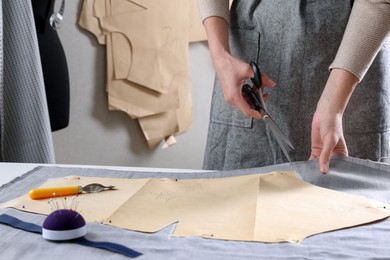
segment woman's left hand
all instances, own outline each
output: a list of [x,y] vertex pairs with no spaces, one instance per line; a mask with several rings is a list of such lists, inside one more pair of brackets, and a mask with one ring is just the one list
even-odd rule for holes
[[348,149],[343,135],[342,120],[342,114],[332,114],[326,109],[319,107],[315,113],[313,119],[312,123],[311,142],[311,154],[309,160],[319,158],[320,170],[322,173],[326,173],[329,169],[330,158],[332,155],[337,156],[341,156],[348,157]]
[[343,114],[356,85],[358,84],[358,78],[348,71],[341,69],[333,69],[331,72],[319,101],[312,121],[311,136],[311,154],[309,160],[319,158],[320,170],[323,174],[329,171],[329,167],[330,158],[332,155],[348,157],[348,149],[344,138],[342,122]]

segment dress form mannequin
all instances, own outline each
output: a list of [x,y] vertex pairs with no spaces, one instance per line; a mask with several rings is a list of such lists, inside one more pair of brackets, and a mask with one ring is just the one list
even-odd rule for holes
[[55,29],[53,29],[49,22],[50,18],[54,11],[54,6],[55,0],[32,0],[33,9],[37,35],[42,66],[49,113],[51,128],[52,131],[60,130],[68,126],[69,122],[69,106],[70,102],[69,77],[66,57],[61,42]]

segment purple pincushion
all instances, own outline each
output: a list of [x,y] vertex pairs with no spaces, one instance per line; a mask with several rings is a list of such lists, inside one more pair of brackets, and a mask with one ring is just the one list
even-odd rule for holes
[[84,219],[78,212],[70,210],[65,209],[61,209],[53,212],[44,220],[42,231],[42,235],[45,239],[50,240],[62,241],[63,240],[69,240],[81,237],[86,234],[86,224]]

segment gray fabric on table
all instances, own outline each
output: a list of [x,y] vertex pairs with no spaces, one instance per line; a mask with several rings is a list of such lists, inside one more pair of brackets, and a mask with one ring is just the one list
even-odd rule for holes
[[[171,225],[156,233],[150,234],[125,230],[107,226],[97,223],[87,223],[88,232],[86,238],[96,241],[107,241],[120,243],[142,253],[140,259],[355,259],[389,259],[390,255],[389,239],[390,229],[390,219],[375,223],[316,235],[305,239],[301,244],[245,242],[206,239],[198,237],[175,237],[171,236],[176,225]],[[206,172],[133,172],[96,169],[49,167],[39,167],[7,184],[0,187],[0,203],[10,200],[28,192],[32,188],[37,187],[48,179],[71,175],[125,178],[132,178],[161,177],[184,179],[201,178],[216,178],[277,171],[292,170],[297,171],[302,179],[315,185],[390,203],[390,166],[370,161],[351,158],[336,158],[331,161],[331,171],[325,175],[318,172],[318,161],[304,162],[296,162],[292,164],[282,164],[259,168],[229,171]],[[84,247],[76,244],[47,242],[39,235],[17,230],[0,224],[0,232],[2,236],[0,246],[0,257],[6,259],[71,259],[127,259],[123,256],[98,249]],[[27,221],[42,225],[45,216],[23,212],[13,209],[1,209],[0,214],[6,213]]]
[[21,0],[4,0],[0,1],[1,9],[0,15],[1,25],[0,36],[2,40],[0,44],[0,132],[0,161],[7,162],[42,163],[54,163],[55,161],[47,104],[37,38],[35,29],[35,25],[31,1]]

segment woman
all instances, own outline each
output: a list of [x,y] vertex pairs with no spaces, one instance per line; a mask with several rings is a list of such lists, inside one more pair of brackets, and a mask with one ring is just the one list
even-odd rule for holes
[[[390,73],[386,73],[390,66],[390,48],[384,48],[377,53],[389,31],[389,0],[329,1],[235,0],[228,12],[228,0],[198,0],[201,14],[208,37],[210,51],[217,74],[213,95],[207,144],[203,168],[223,170],[256,167],[285,162],[286,160],[271,133],[262,120],[259,113],[251,109],[241,94],[242,82],[253,75],[248,62],[255,61],[267,76],[263,75],[263,85],[271,87],[275,85],[273,81],[277,82],[277,86],[269,89],[268,109],[276,122],[289,137],[296,149],[288,152],[294,161],[306,160],[313,145],[311,160],[321,155],[320,168],[322,172],[327,172],[330,154],[358,157],[376,160],[389,155],[390,99]],[[337,53],[349,20],[348,37],[343,41],[339,53]],[[360,41],[365,49],[352,49],[356,41]],[[375,39],[370,39],[368,31],[380,28],[380,32],[374,31]],[[319,98],[321,97],[313,123],[313,134],[311,128],[311,123]],[[376,57],[369,71],[365,74],[375,55]],[[330,93],[335,94],[336,98],[327,99]],[[356,90],[355,85],[366,75]],[[331,63],[332,70],[330,76],[328,68]],[[321,96],[325,84],[324,96]],[[343,126],[340,122],[344,116]],[[324,114],[330,110],[332,114]],[[364,29],[360,24],[367,25]],[[313,144],[310,138],[312,132]],[[364,10],[364,16],[360,15]]]

